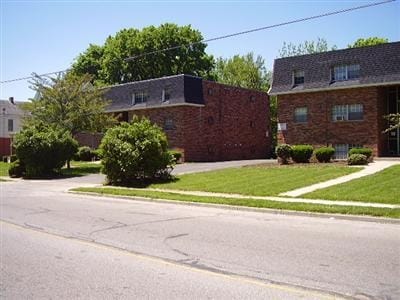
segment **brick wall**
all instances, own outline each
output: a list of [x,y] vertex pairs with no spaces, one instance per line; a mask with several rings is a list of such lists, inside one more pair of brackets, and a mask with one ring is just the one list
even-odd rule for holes
[[[264,93],[223,85],[209,81],[203,81],[204,106],[194,106],[186,105],[170,107],[164,107],[129,111],[129,121],[134,115],[145,116],[165,130],[171,148],[184,149],[184,160],[189,161],[215,161],[245,159],[266,158],[271,146],[268,96]],[[172,120],[173,126],[168,128],[165,120]]]
[[[332,91],[283,95],[278,96],[278,118],[280,123],[287,123],[287,130],[278,132],[278,142],[292,144],[311,144],[316,147],[337,144],[361,144],[366,147],[373,149],[374,155],[380,155],[383,150],[384,138],[381,133],[382,129],[382,124],[381,120],[384,100],[382,90],[376,87],[367,88],[347,89]],[[332,109],[334,105],[342,105],[344,104],[362,104],[364,113],[362,121],[348,121],[332,122]],[[294,123],[294,111],[296,107],[308,107],[308,123]]]
[[11,155],[10,154],[10,146],[11,140],[10,138],[6,138],[0,137],[0,157],[5,156]]

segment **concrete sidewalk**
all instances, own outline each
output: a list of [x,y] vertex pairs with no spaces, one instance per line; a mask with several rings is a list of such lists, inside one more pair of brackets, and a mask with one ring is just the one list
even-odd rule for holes
[[281,195],[278,196],[298,197],[304,194],[312,192],[316,190],[326,188],[335,185],[343,183],[359,178],[374,174],[394,165],[400,164],[400,161],[390,160],[379,160],[373,162],[366,166],[361,171],[344,176],[323,182],[315,184],[301,188],[279,194]]

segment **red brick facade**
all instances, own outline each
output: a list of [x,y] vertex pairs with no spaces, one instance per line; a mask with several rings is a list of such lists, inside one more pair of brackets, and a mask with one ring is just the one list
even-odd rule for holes
[[[184,151],[184,161],[215,161],[266,158],[271,146],[269,115],[269,106],[267,94],[251,90],[233,87],[203,80],[203,92],[205,105],[184,104],[177,106],[141,109],[128,112],[130,121],[134,115],[145,116],[165,130],[167,135],[170,147]],[[166,119],[173,124],[166,124]]]
[[11,143],[11,139],[9,138],[0,137],[0,156],[7,156],[11,154],[11,146],[10,148]]
[[[357,88],[316,92],[301,93],[282,95],[278,95],[278,115],[279,123],[286,123],[287,129],[282,131],[278,131],[278,142],[292,144],[310,144],[316,147],[337,144],[358,144],[373,149],[374,155],[381,156],[387,151],[387,134],[382,133],[386,125],[383,117],[386,109],[385,88],[381,87],[366,87],[364,88]],[[363,104],[363,120],[355,121],[332,121],[332,110],[334,105],[344,105],[347,104]],[[294,114],[295,108],[307,107],[308,111],[308,119],[306,123],[296,123],[294,120]]]

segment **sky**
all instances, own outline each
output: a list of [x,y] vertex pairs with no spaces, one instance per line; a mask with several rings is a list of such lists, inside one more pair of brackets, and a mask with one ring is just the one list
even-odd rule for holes
[[[168,22],[180,25],[190,25],[201,32],[206,39],[246,30],[275,24],[337,10],[363,5],[381,1],[346,1],[342,0],[312,1],[273,1],[261,0],[238,1],[182,0],[168,1],[90,1],[56,0],[50,1],[0,0],[0,81],[30,76],[33,72],[40,74],[67,69],[77,56],[91,44],[103,44],[106,38],[124,28],[141,28],[152,25],[156,26]],[[277,58],[284,42],[300,43],[306,40],[315,40],[319,37],[327,40],[329,45],[335,45],[340,49],[362,37],[378,36],[387,38],[392,42],[400,40],[400,0],[352,12],[305,22],[284,26],[209,43],[206,52],[217,57],[228,58],[237,54],[241,55],[251,52],[264,58],[268,69],[272,70],[273,60]],[[35,96],[27,79],[17,82],[0,84],[0,99],[8,99],[11,95],[17,100],[23,101]]]

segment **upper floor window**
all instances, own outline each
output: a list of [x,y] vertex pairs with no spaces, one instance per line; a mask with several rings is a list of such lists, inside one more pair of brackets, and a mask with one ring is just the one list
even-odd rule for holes
[[144,91],[138,91],[140,92],[135,92],[132,97],[132,105],[143,103],[147,102],[148,98],[148,93]]
[[332,77],[332,81],[344,81],[349,80],[356,79],[360,77],[360,66],[358,65],[343,65],[341,66],[337,66],[333,68]]
[[162,91],[162,102],[165,102],[170,100],[171,96],[170,89],[168,88],[164,88]]
[[363,105],[361,104],[353,104],[349,105],[337,105],[333,106],[332,115],[332,120],[335,121],[359,120],[363,120]]
[[301,108],[296,108],[294,112],[294,119],[296,123],[305,123],[307,122],[308,108],[306,107],[299,107]]
[[8,130],[9,132],[13,132],[14,130],[14,120],[12,119],[8,119]]
[[294,71],[293,74],[293,84],[296,85],[300,85],[304,84],[304,71]]

